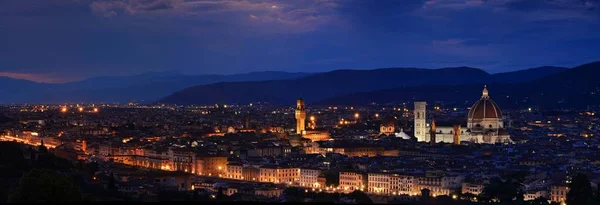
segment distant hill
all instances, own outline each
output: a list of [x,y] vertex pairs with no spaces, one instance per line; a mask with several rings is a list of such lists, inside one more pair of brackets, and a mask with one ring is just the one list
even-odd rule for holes
[[[190,87],[174,93],[160,100],[161,103],[178,104],[248,103],[261,101],[277,104],[288,104],[301,96],[309,102],[321,101],[336,96],[341,96],[353,93],[395,88],[406,88],[424,86],[439,86],[492,83],[499,82],[508,83],[530,81],[556,73],[567,68],[547,67],[536,68],[513,72],[496,74],[492,75],[480,69],[467,67],[454,67],[450,68],[433,69],[411,68],[387,68],[371,70],[336,70],[295,79],[257,82],[246,82],[220,83]],[[407,95],[404,93],[395,91],[394,95]]]
[[554,74],[568,70],[568,68],[562,67],[544,66],[542,67],[532,68],[528,69],[510,72],[501,73],[493,74],[494,82],[499,83],[515,83],[526,82],[530,81]]
[[[555,108],[583,108],[600,104],[600,62],[593,62],[546,76],[532,81],[511,84],[493,83],[487,85],[490,92],[490,97],[498,103],[501,108],[515,108],[532,107]],[[426,86],[407,88],[398,88],[367,92],[356,93],[334,97],[317,102],[314,104],[353,105],[366,104],[375,102],[383,104],[390,103],[413,102],[411,101],[423,100],[431,102],[442,101],[449,105],[460,106],[469,106],[480,98],[483,84],[471,84],[469,85],[439,86]]]
[[152,102],[162,97],[187,87],[206,84],[222,82],[251,81],[259,81],[279,79],[292,79],[309,75],[311,73],[295,73],[269,71],[265,72],[255,72],[242,74],[226,75],[187,75],[171,72],[164,72],[146,73],[132,76],[110,77],[96,77],[76,82],[62,83],[38,83],[30,81],[10,78],[6,77],[0,77],[0,93],[3,97],[0,100],[0,104],[23,103],[60,103],[113,102],[145,101]]

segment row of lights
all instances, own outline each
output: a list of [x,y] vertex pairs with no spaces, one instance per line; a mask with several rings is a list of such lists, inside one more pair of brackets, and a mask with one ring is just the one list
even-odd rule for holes
[[[64,113],[68,112],[68,108],[66,107],[62,107],[60,111],[63,113]],[[98,108],[94,108],[91,110],[95,113],[99,112],[99,109]],[[84,110],[84,108],[82,107],[78,107],[78,111],[81,112],[85,111]]]

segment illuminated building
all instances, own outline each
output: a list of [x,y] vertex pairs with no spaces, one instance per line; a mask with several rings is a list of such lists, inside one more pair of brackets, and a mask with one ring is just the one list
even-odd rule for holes
[[196,156],[197,163],[196,161],[197,166],[202,166],[202,170],[196,170],[202,174],[203,175],[216,176],[222,175],[220,176],[226,176],[227,172],[227,167],[228,161],[227,157],[223,156],[209,155],[206,155],[202,156]]
[[240,180],[244,179],[242,172],[243,172],[243,166],[239,164],[228,164],[227,167],[227,178]]
[[368,176],[368,192],[371,193],[379,195],[388,195],[392,193],[390,187],[390,174],[380,173],[369,173]]
[[490,99],[488,91],[486,86],[484,86],[484,90],[482,91],[482,95],[481,99],[474,104],[471,108],[468,115],[467,128],[472,130],[470,132],[482,132],[490,130],[496,130],[504,127],[503,116],[501,111],[499,107],[494,101]]
[[566,201],[568,192],[569,192],[569,188],[567,184],[563,184],[559,185],[552,185],[551,187],[550,200],[553,202],[559,203],[563,203]]
[[430,190],[430,193],[435,196],[445,195],[449,195],[462,186],[462,181],[464,177],[460,175],[447,175],[440,171],[429,171],[423,176],[417,177],[417,190],[421,190],[426,189]]
[[384,118],[380,126],[380,134],[389,136],[394,134],[395,130],[395,123],[396,119],[393,117],[389,116],[385,118]]
[[180,149],[176,149],[172,148],[168,151],[171,159],[172,169],[174,171],[180,171],[190,173],[196,173],[196,169],[197,167],[195,163],[197,162],[196,160],[195,153],[192,151]]
[[433,144],[437,143],[436,142],[436,127],[435,120],[432,120],[432,122],[430,128],[430,138],[429,142]]
[[350,193],[355,190],[363,190],[363,191],[367,189],[366,184],[367,186],[367,175],[365,174],[353,172],[340,172],[339,175],[339,188],[345,193]]
[[313,116],[312,116],[308,119],[310,119],[308,124],[308,128],[313,130],[316,129],[316,118]]
[[[499,107],[494,101],[490,99],[487,87],[484,87],[481,98],[472,105],[467,117],[466,130],[460,129],[461,125],[443,126],[436,126],[435,131],[432,136],[435,136],[435,143],[439,142],[459,144],[460,141],[466,141],[474,143],[513,143],[508,133],[504,128],[503,115]],[[415,102],[415,135],[419,141],[429,142],[431,138],[420,137],[420,130],[424,129],[422,123],[426,125],[425,122],[424,116],[419,116],[419,113],[424,113],[424,108],[419,106],[424,106],[425,102]],[[419,112],[418,108],[422,108]]]
[[324,130],[308,130],[310,131],[305,131],[303,135],[301,136],[304,138],[310,139],[312,142],[319,141],[325,141],[330,139],[330,135],[328,131]]
[[426,124],[426,102],[415,102],[414,119],[414,136],[416,137],[418,141],[423,141],[427,142],[428,140],[426,136],[427,131]]
[[260,177],[260,169],[256,167],[252,166],[246,166],[242,167],[242,176],[244,180],[249,181],[259,181]]
[[300,168],[287,167],[272,165],[266,165],[261,167],[260,168],[260,182],[282,183],[289,184],[294,184],[299,181],[300,173]]
[[309,169],[303,168],[301,169],[300,170],[300,180],[299,182],[301,187],[316,188],[322,187],[326,186],[324,184],[320,184],[318,180],[320,175],[322,171],[318,169]]
[[458,145],[460,145],[461,126],[459,125],[454,125],[453,128],[453,144]]
[[461,190],[462,194],[470,193],[474,195],[478,195],[482,193],[484,188],[484,185],[481,183],[469,183],[465,182],[463,183],[462,184],[462,188]]
[[296,133],[298,134],[302,134],[305,129],[305,121],[306,117],[305,104],[303,99],[301,98],[297,100],[297,101],[295,113],[296,123]]
[[[330,133],[326,130],[316,130],[316,118],[311,115],[309,125],[310,130],[306,130],[305,125],[306,114],[304,101],[302,99],[298,99],[295,113],[296,123],[296,133],[300,135],[304,138],[310,139],[312,142],[319,141],[325,141],[330,139]],[[298,139],[296,138],[294,139],[296,140],[295,144],[297,144]]]
[[411,195],[417,191],[416,188],[416,176],[406,175],[393,174],[390,178],[390,185],[391,191],[396,193],[399,195]]
[[272,188],[256,188],[253,193],[254,195],[263,196],[271,198],[274,197],[278,197],[283,193],[284,189]]

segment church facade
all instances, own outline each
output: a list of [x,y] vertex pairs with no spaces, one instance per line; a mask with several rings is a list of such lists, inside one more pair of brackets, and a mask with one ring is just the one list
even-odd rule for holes
[[415,135],[418,141],[427,142],[432,142],[432,138],[435,143],[441,142],[458,144],[462,141],[474,143],[513,143],[509,135],[504,126],[504,117],[499,107],[489,96],[488,89],[484,86],[481,98],[475,102],[469,111],[466,125],[440,126],[435,126],[433,121],[427,134],[423,134],[423,125],[425,109],[425,102],[415,102],[415,112],[420,114],[415,116],[415,126],[419,123],[419,127],[415,127]]

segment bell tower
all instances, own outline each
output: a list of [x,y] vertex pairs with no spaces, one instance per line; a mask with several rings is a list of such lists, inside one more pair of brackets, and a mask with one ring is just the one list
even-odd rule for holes
[[296,127],[296,133],[298,134],[302,134],[302,132],[306,130],[305,127],[306,113],[305,108],[305,104],[303,99],[301,98],[297,100],[296,111],[295,109]]
[[426,102],[415,102],[414,117],[414,136],[418,139],[416,140],[421,142],[424,141],[426,142],[430,140],[427,138],[426,117]]

